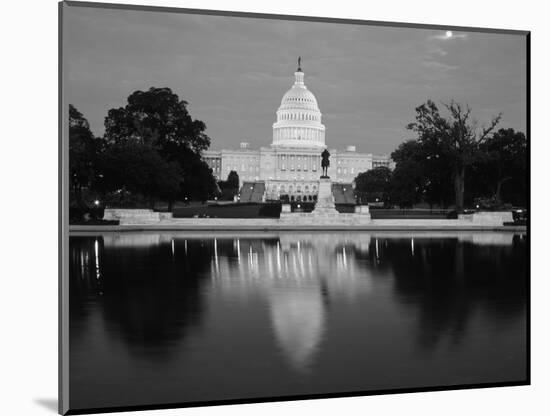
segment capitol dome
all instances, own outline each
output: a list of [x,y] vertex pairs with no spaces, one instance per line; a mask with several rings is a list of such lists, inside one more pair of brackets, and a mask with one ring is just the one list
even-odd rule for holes
[[321,123],[322,115],[319,109],[316,98],[304,83],[304,74],[299,66],[295,74],[295,81],[291,88],[285,93],[282,99],[281,104],[277,112],[277,120],[273,125],[273,139],[272,146],[278,147],[321,148],[325,148],[325,126]]

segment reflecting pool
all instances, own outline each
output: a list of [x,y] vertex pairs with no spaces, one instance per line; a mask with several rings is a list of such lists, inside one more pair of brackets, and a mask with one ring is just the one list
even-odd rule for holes
[[477,383],[521,382],[527,375],[527,242],[525,234],[480,232],[476,233],[285,233],[122,233],[70,235],[70,405],[71,409],[350,392]]

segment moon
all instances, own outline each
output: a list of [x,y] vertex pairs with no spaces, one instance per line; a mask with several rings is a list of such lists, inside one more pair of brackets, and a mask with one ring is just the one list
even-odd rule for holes
[[446,35],[447,38],[451,38],[453,36],[453,32],[451,31],[446,31],[445,35]]

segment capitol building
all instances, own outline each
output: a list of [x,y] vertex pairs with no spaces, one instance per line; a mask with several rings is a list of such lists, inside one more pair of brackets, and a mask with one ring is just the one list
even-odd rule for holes
[[[210,167],[218,180],[225,180],[232,170],[238,173],[241,187],[246,183],[262,187],[263,200],[277,200],[286,195],[292,200],[315,200],[318,190],[318,185],[321,172],[321,153],[326,147],[326,130],[322,120],[322,115],[315,97],[304,83],[304,73],[299,66],[294,74],[295,78],[294,84],[284,95],[276,114],[276,121],[273,125],[272,145],[253,150],[248,143],[242,142],[239,149],[225,150],[208,150],[203,153],[203,158]],[[349,184],[350,190],[356,176],[360,173],[381,166],[390,167],[392,162],[389,156],[357,152],[355,145],[348,145],[345,150],[330,149],[330,167],[328,173],[334,184]]]

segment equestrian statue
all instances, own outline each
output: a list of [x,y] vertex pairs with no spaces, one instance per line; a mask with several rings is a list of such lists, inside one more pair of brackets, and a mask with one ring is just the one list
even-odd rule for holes
[[321,164],[322,170],[322,174],[321,178],[329,178],[328,175],[328,167],[330,166],[330,162],[329,160],[330,154],[327,149],[324,149],[324,150],[321,155],[322,159]]

